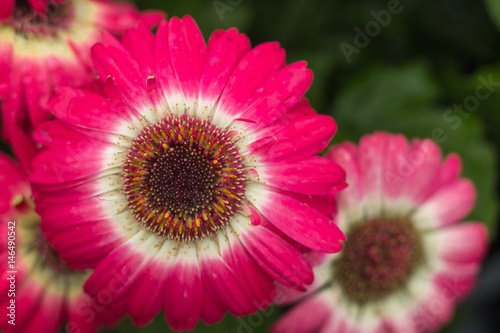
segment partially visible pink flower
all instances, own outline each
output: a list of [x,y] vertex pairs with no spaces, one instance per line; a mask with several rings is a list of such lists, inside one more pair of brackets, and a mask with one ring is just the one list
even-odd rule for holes
[[0,7],[0,101],[2,116],[2,138],[10,142],[14,141],[12,131],[14,125],[29,133],[34,126],[50,118],[47,103],[55,87],[68,86],[81,86],[90,82],[94,76],[90,52],[91,46],[101,40],[102,31],[120,34],[126,29],[134,27],[141,21],[149,27],[156,25],[164,15],[158,12],[140,13],[132,4],[103,0],[2,0]]
[[279,285],[277,302],[289,303],[308,297],[289,311],[273,326],[272,331],[278,333],[335,332],[387,332],[400,333],[433,332],[451,319],[455,304],[471,291],[487,247],[487,233],[483,224],[477,222],[459,223],[472,209],[475,198],[474,185],[468,180],[460,177],[461,163],[457,155],[451,154],[442,162],[440,148],[430,140],[414,140],[410,142],[403,136],[384,133],[363,136],[358,147],[352,143],[345,143],[332,147],[326,156],[346,169],[349,188],[336,195],[338,210],[335,221],[346,234],[347,239],[342,252],[333,255],[311,254],[309,260],[314,264],[315,280],[304,294]]
[[[155,36],[145,28],[126,31],[121,42],[106,34],[104,43],[93,46],[92,55],[105,87],[103,94],[79,89],[62,89],[49,104],[57,119],[42,126],[36,137],[50,149],[37,156],[31,178],[36,184],[37,209],[43,218],[47,236],[68,264],[75,267],[96,269],[85,285],[85,290],[93,296],[115,280],[126,282],[112,301],[125,300],[133,321],[144,326],[162,309],[170,326],[177,330],[192,329],[200,318],[208,323],[218,322],[228,311],[240,317],[270,305],[275,279],[299,290],[312,281],[312,269],[297,248],[305,248],[328,252],[339,252],[344,235],[323,212],[331,213],[332,207],[319,200],[321,196],[342,190],[345,172],[333,162],[315,155],[328,144],[337,127],[333,119],[316,113],[302,97],[312,81],[312,74],[303,61],[286,65],[284,50],[276,43],[265,43],[252,48],[247,37],[236,30],[216,31],[206,44],[198,27],[191,17],[162,22]],[[120,276],[112,276],[112,271],[121,271]]]
[[2,187],[0,194],[0,254],[4,259],[1,264],[0,292],[0,331],[7,333],[17,333],[60,332],[61,326],[65,324],[64,331],[70,333],[91,333],[96,332],[99,324],[114,324],[123,312],[123,308],[117,306],[110,310],[106,297],[114,290],[105,290],[94,300],[83,292],[83,284],[92,271],[70,269],[59,257],[41,230],[41,219],[35,212],[30,186],[26,175],[18,165],[8,157],[0,153],[0,183]]

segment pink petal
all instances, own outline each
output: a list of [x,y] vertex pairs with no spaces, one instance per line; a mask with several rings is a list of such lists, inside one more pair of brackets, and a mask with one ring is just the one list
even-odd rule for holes
[[62,88],[57,90],[55,97],[50,100],[49,105],[50,110],[60,119],[72,125],[89,129],[120,134],[124,124],[135,119],[136,115],[131,112],[127,113],[122,113],[120,109],[116,109],[112,103],[107,99],[97,94],[83,90],[68,88]]
[[151,257],[146,256],[142,251],[154,247],[154,241],[153,236],[144,240],[147,232],[139,232],[132,238],[108,254],[97,266],[84,285],[84,291],[99,301],[104,298],[109,299],[109,305],[117,301],[127,293],[136,280],[143,268],[149,264]]
[[254,204],[259,211],[268,218],[271,223],[288,236],[301,244],[312,249],[323,252],[339,252],[342,248],[340,241],[345,241],[345,236],[333,222],[321,213],[302,202],[296,200],[286,195],[269,191],[263,188],[261,195],[261,199],[255,201]]
[[156,26],[164,19],[165,19],[165,13],[161,11],[155,10],[147,10],[140,12],[140,20],[146,27],[151,28],[155,27]]
[[51,97],[53,84],[50,75],[47,71],[47,67],[42,63],[27,60],[23,62],[22,81],[25,95],[30,97],[26,101],[30,117],[31,123],[36,124],[45,121],[49,119],[49,112],[47,108],[47,103],[50,97]]
[[[331,195],[308,195],[285,191],[274,191],[277,192],[282,193],[296,200],[304,203],[323,214],[326,216],[334,216],[336,211],[336,205],[337,205],[335,196]],[[340,183],[339,187],[344,189],[345,183]],[[337,187],[333,187],[334,191]]]
[[435,183],[435,178],[441,163],[441,152],[438,146],[432,141],[428,139],[423,141],[414,140],[411,145],[410,151],[408,155],[403,157],[406,165],[408,169],[404,186],[405,190],[416,204],[421,204],[431,193],[432,188]]
[[386,137],[385,145],[386,145],[385,155],[383,158],[383,180],[384,192],[387,198],[397,199],[408,194],[404,192],[408,177],[412,174],[407,171],[411,166],[408,157],[410,150],[410,146],[407,139],[402,135],[395,135],[390,137]]
[[323,325],[329,318],[329,317],[334,315],[329,301],[325,300],[326,297],[323,292],[322,294],[311,297],[305,301],[295,306],[281,317],[271,328],[271,332],[276,333],[309,333],[318,332]]
[[208,294],[206,289],[203,289],[203,302],[200,316],[203,321],[209,325],[213,324],[222,320],[225,314],[225,312],[219,305],[214,302]]
[[376,133],[375,135],[369,136],[365,136],[360,140],[359,147],[359,153],[358,153],[361,172],[363,173],[364,181],[364,187],[365,195],[374,197],[375,198],[379,198],[383,197],[384,173],[383,164],[386,153],[387,143],[390,139],[390,135],[386,133]]
[[168,252],[173,250],[165,243],[157,255],[139,274],[134,284],[131,289],[128,299],[128,308],[133,320],[135,324],[142,327],[152,320],[156,316],[163,306],[164,294],[170,266],[166,261],[168,257]]
[[312,71],[306,68],[306,62],[297,62],[284,67],[278,73],[269,90],[264,93],[262,98],[249,109],[240,117],[254,121],[246,126],[249,132],[255,131],[260,129],[278,119],[297,103],[309,87],[312,81]]
[[39,309],[39,307],[42,303],[45,296],[45,292],[44,288],[40,286],[32,279],[30,279],[21,286],[17,285],[16,288],[16,299],[15,297],[16,305],[16,329],[22,332],[25,326],[29,325],[32,317],[35,316]]
[[437,172],[434,180],[430,187],[429,186],[427,197],[423,198],[426,200],[438,189],[456,180],[460,175],[462,169],[462,165],[461,160],[459,156],[455,154],[450,154],[442,163],[438,171]]
[[333,119],[327,116],[318,115],[314,116],[299,118],[294,120],[289,123],[280,125],[276,128],[269,128],[268,135],[249,145],[249,152],[256,156],[259,164],[274,163],[287,163],[301,160],[312,156],[325,148],[332,137],[336,129],[336,125]]
[[29,4],[38,14],[38,15],[43,16],[47,12],[49,0],[28,0]]
[[[69,223],[58,225],[60,222],[56,224],[56,220],[44,220],[44,229],[49,240],[58,251],[58,255],[66,261],[73,268],[82,269],[93,268],[114,249],[124,242],[123,238],[117,231],[109,221],[96,221],[80,223]],[[74,236],[76,232],[79,236]]]
[[41,300],[39,304],[37,304],[37,310],[33,313],[28,322],[23,328],[23,332],[38,332],[41,327],[48,332],[56,332],[63,322],[63,317],[65,302],[63,296],[47,292]]
[[453,272],[442,271],[435,274],[432,279],[436,285],[442,295],[441,298],[445,299],[450,302],[457,303],[470,293],[475,285],[476,281],[476,277],[475,274],[471,276],[469,275],[458,275]]
[[[89,199],[80,201],[78,205],[71,204],[52,205],[54,204],[42,204],[37,206],[37,211],[44,221],[51,221],[50,224],[58,228],[65,225],[65,224],[70,225],[95,220],[105,219],[109,217],[109,212],[98,198],[91,198]],[[35,201],[41,201],[35,195]],[[60,225],[56,224],[60,222]],[[67,220],[67,222],[63,221]]]
[[74,186],[67,186],[63,187],[56,192],[49,190],[43,191],[50,194],[41,195],[39,200],[47,203],[61,204],[88,199],[94,197],[98,198],[107,193],[115,190],[119,191],[123,185],[120,182],[119,176],[107,176],[105,177],[93,179]]
[[[97,44],[92,47],[92,56],[97,69],[101,77],[105,79],[111,78],[111,82],[116,86],[118,94],[125,104],[138,114],[142,114],[145,110],[148,111],[152,110],[152,105],[148,95],[147,86],[147,79],[148,75],[140,66],[130,53],[124,50],[122,46],[118,47],[111,45],[107,47],[101,44]],[[155,121],[154,113],[150,112],[150,120]]]
[[66,59],[55,57],[49,57],[44,60],[44,64],[47,68],[49,75],[54,87],[77,86],[89,84],[92,77],[91,72],[87,69],[76,59]]
[[127,29],[136,27],[139,22],[145,23],[148,28],[153,28],[164,17],[164,13],[159,11],[148,11],[144,13],[140,13],[133,4],[113,1],[99,1],[99,4],[96,21],[102,29],[110,32],[116,35],[120,34]]
[[[8,43],[2,42],[0,45],[0,99],[4,100],[3,99],[7,98],[10,90],[11,82],[11,75],[13,67],[13,43]],[[13,9],[14,5],[14,1],[10,0],[6,0],[4,4],[0,8],[0,21],[2,18],[2,16]],[[9,8],[10,5],[12,8]]]
[[12,15],[15,5],[15,1],[17,0],[4,0],[3,4],[0,7],[0,20],[2,20],[8,18]]
[[[311,268],[303,256],[295,248],[267,229],[262,227],[254,227],[243,229],[240,227],[236,231],[240,234],[240,238],[246,249],[263,270],[264,270],[272,277],[279,282],[290,287],[298,289],[305,290],[303,284],[310,284],[313,280],[313,276]],[[234,224],[233,226],[239,227]]]
[[438,189],[417,211],[414,218],[422,228],[443,226],[460,220],[466,216],[472,209],[476,198],[476,194],[473,183],[466,179],[459,179],[451,183]]
[[154,75],[155,71],[154,46],[154,36],[148,29],[144,24],[140,24],[136,29],[130,29],[125,32],[123,36],[122,43],[134,57],[135,59],[144,70],[148,76]]
[[[318,254],[324,257],[321,263],[315,262],[318,259],[312,259],[309,253],[305,258],[313,265],[314,279],[312,284],[306,287],[306,291],[301,291],[289,288],[281,284],[277,285],[273,302],[280,305],[289,305],[308,298],[314,293],[319,292],[321,288],[326,286],[331,280],[331,268],[329,263],[331,255],[315,252],[310,252],[314,258]],[[317,264],[320,266],[315,266]]]
[[159,26],[156,34],[155,45],[155,54],[156,64],[157,82],[164,94],[165,99],[168,103],[170,110],[175,110],[176,103],[183,101],[182,92],[179,82],[176,76],[170,51],[169,30],[169,24],[164,20]]
[[264,309],[268,307],[271,301],[272,295],[274,288],[274,281],[255,261],[245,248],[235,233],[229,230],[225,235],[219,234],[219,243],[221,246],[222,258],[232,269],[238,276],[249,295],[254,298],[254,304],[257,308]]
[[241,58],[241,54],[240,45],[248,45],[249,50],[249,42],[247,37],[243,34],[239,34],[237,30],[233,28],[226,31],[220,31],[213,34],[208,43],[208,52],[201,78],[199,95],[200,103],[200,108],[207,107],[206,111],[202,109],[199,112],[207,114],[212,108],[218,100],[226,84],[229,77],[233,71],[237,63]]
[[426,236],[426,241],[432,242],[432,248],[441,259],[446,261],[458,263],[470,263],[482,261],[487,251],[488,245],[487,231],[484,225],[480,223],[461,223],[459,224],[454,224],[436,230]]
[[82,292],[83,293],[70,299],[68,306],[69,310],[68,313],[67,326],[69,333],[74,333],[78,332],[83,333],[93,333],[97,331],[98,326],[98,322],[97,318],[103,309],[101,305],[94,304],[90,297]]
[[168,35],[169,44],[172,63],[185,100],[190,107],[194,107],[193,102],[197,101],[200,88],[200,81],[204,66],[207,53],[205,42],[201,33],[198,27],[194,21],[190,16],[185,16],[182,20],[174,16],[170,21]]
[[11,126],[11,133],[16,139],[12,141],[11,145],[15,155],[19,161],[23,168],[27,173],[31,173],[31,163],[38,151],[35,140],[31,136],[16,125]]
[[345,173],[343,169],[335,163],[327,159],[319,157],[311,157],[311,158],[296,162],[284,164],[274,164],[271,166],[256,167],[260,181],[279,188],[289,191],[312,195],[321,195],[328,194],[330,189],[345,179]]
[[15,195],[20,194],[29,194],[29,186],[27,182],[26,175],[17,163],[9,157],[3,153],[0,153],[0,182],[2,185],[2,191],[0,191],[0,214],[8,210]]
[[440,298],[444,301],[452,303],[457,303],[467,295],[470,293],[475,284],[477,276],[481,267],[481,262],[476,261],[474,262],[460,262],[442,261],[437,266],[431,277],[431,280],[434,284],[433,288],[440,294]]
[[257,307],[250,302],[254,299],[246,292],[245,286],[241,283],[241,279],[237,275],[220,256],[217,252],[217,245],[212,240],[208,240],[199,244],[199,250],[201,270],[201,276],[204,288],[211,299],[223,309],[226,309],[235,315],[240,316],[247,315],[256,311]]
[[248,52],[239,62],[229,78],[226,86],[222,94],[214,119],[217,123],[224,127],[240,115],[261,98],[263,94],[270,86],[273,79],[284,64],[285,54],[284,50],[280,48],[278,43],[265,43],[259,45]]
[[37,129],[34,135],[35,140],[41,144],[46,147],[54,147],[68,144],[76,141],[85,140],[86,136],[80,133],[73,130],[64,122],[56,119],[56,120],[45,122],[38,125]]
[[[113,154],[106,150],[113,149],[111,145],[88,138],[86,141],[81,141],[77,144],[71,144],[66,146],[62,146],[47,150],[36,156],[32,164],[38,166],[31,175],[30,181],[42,184],[60,183],[93,175],[103,174],[111,174],[116,172],[108,162]],[[61,159],[60,156],[65,156],[65,159]]]
[[[6,83],[0,88],[5,92],[6,96],[2,97],[2,137],[9,142],[15,139],[10,132],[12,127],[12,126],[22,124],[29,123],[24,95],[22,79],[23,76],[21,71],[16,70],[12,70],[10,76],[10,82]],[[14,63],[12,68],[16,68],[16,66],[22,65],[18,63]],[[5,112],[4,110],[10,110],[9,112]]]
[[[203,299],[202,298],[202,291],[201,270],[196,257],[196,250],[191,245],[187,245],[180,249],[174,265],[165,284],[164,304],[164,313],[167,321],[171,328],[175,330],[190,330],[194,328],[200,317]],[[186,253],[181,255],[181,251]]]
[[446,291],[435,285],[432,290],[420,301],[418,305],[408,316],[410,317],[416,329],[427,332],[435,332],[445,324],[450,321],[453,315],[454,305],[453,299],[449,298]]

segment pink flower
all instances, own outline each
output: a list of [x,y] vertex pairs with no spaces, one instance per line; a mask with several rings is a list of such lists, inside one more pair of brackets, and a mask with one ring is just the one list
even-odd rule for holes
[[145,325],[163,308],[168,322],[175,330],[192,329],[200,318],[209,324],[219,321],[227,310],[241,317],[269,304],[275,280],[298,289],[312,282],[312,269],[297,248],[307,248],[328,252],[339,252],[344,235],[324,213],[331,214],[333,206],[319,198],[344,188],[344,171],[335,163],[314,155],[326,146],[337,128],[332,118],[316,114],[302,97],[313,79],[304,61],[286,65],[284,52],[277,43],[264,43],[251,49],[249,40],[235,29],[214,32],[206,46],[200,31],[191,17],[161,23],[156,36],[143,27],[125,32],[122,43],[106,34],[104,42],[93,47],[92,55],[105,87],[102,93],[63,88],[50,103],[51,111],[60,119],[42,126],[38,134],[39,141],[52,148],[35,158],[32,181],[37,183],[37,207],[44,218],[48,238],[71,267],[96,269],[85,285],[85,291],[95,296],[110,283],[120,282],[123,286],[113,294],[113,300],[125,300],[133,320],[138,325]]
[[55,87],[66,86],[81,86],[90,82],[94,75],[90,54],[90,47],[101,39],[103,29],[118,35],[126,29],[134,27],[141,21],[150,27],[155,25],[164,17],[160,12],[139,13],[133,5],[105,0],[3,0],[0,9],[0,97],[2,113],[2,138],[12,143],[13,139],[12,127],[17,126],[30,133],[33,126],[50,118],[47,103]]
[[0,154],[0,181],[2,188],[0,199],[0,252],[3,258],[0,283],[1,290],[0,299],[2,306],[0,320],[0,331],[7,333],[21,332],[25,333],[46,332],[56,332],[65,323],[65,331],[83,333],[96,332],[98,325],[102,323],[113,324],[124,311],[116,308],[111,312],[102,305],[106,303],[104,298],[93,299],[83,292],[83,284],[92,271],[88,270],[78,270],[70,269],[58,256],[40,229],[41,219],[35,212],[30,186],[27,177],[18,165],[5,155]]
[[384,133],[376,133],[362,138],[358,147],[352,143],[345,143],[335,146],[327,153],[327,157],[342,166],[347,172],[348,188],[337,195],[338,209],[335,221],[346,234],[347,240],[341,253],[330,255],[312,254],[309,260],[314,263],[315,280],[304,295],[280,285],[277,301],[287,304],[308,295],[307,299],[290,310],[273,327],[272,332],[364,332],[433,332],[452,318],[454,305],[471,290],[487,248],[486,228],[480,223],[459,223],[472,209],[475,198],[474,186],[469,180],[460,178],[461,164],[457,155],[451,154],[442,162],[440,148],[430,140],[414,140],[409,143],[404,136]]

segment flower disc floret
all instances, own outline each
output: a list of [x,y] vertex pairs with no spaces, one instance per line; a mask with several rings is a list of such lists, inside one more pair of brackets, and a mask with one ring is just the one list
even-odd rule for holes
[[74,3],[70,1],[66,1],[60,4],[49,3],[46,11],[44,14],[40,14],[31,8],[27,0],[16,0],[14,11],[13,10],[11,23],[17,34],[24,36],[27,38],[44,38],[47,36],[55,37],[62,29],[67,29],[74,19],[75,15],[75,8]]
[[246,181],[243,159],[234,143],[230,133],[215,126],[208,121],[186,115],[170,115],[159,122],[144,128],[139,136],[135,139],[129,152],[123,170],[124,193],[127,197],[129,208],[134,212],[134,216],[151,230],[163,236],[174,239],[190,240],[203,237],[226,225],[229,220],[241,207]]
[[373,301],[379,300],[404,287],[417,267],[424,262],[421,238],[412,223],[403,218],[382,216],[382,217],[354,225],[346,236],[348,240],[345,245],[344,249],[335,263],[334,278],[339,284],[345,296],[352,301],[361,305]]

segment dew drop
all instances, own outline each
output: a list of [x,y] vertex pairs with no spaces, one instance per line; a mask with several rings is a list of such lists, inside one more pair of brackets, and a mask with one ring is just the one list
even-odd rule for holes
[[298,102],[298,98],[294,97],[292,97],[290,98],[285,101],[285,105],[288,107],[292,107],[293,106]]

